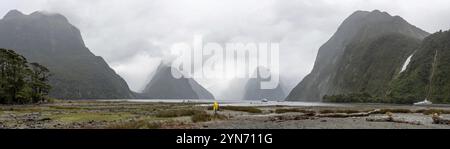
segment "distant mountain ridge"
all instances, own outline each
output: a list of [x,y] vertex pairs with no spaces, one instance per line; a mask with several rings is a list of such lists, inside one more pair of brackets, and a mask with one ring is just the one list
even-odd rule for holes
[[65,99],[101,99],[134,98],[134,94],[130,91],[128,86],[124,80],[111,69],[102,57],[96,56],[86,47],[78,29],[68,22],[67,18],[60,14],[43,12],[36,12],[26,15],[17,10],[10,10],[0,21],[0,47],[14,50],[18,53],[25,56],[30,62],[37,62],[48,67],[52,74],[50,81],[52,88],[50,92],[50,97]]
[[247,82],[245,86],[245,90],[243,99],[246,100],[261,100],[266,99],[272,101],[281,101],[285,99],[286,93],[283,91],[281,82],[280,81],[276,88],[272,89],[261,89],[261,82],[269,80],[267,79],[263,79],[261,74],[270,73],[270,72],[266,70],[268,69],[263,67],[259,67],[254,71],[253,75],[256,78],[250,78]]
[[147,99],[215,99],[211,93],[192,78],[187,78],[183,76],[182,78],[178,79],[172,76],[172,71],[177,71],[173,73],[184,75],[176,69],[171,68],[170,63],[162,62],[152,76],[151,81],[147,84],[145,88],[141,94],[141,97]]
[[375,10],[371,12],[363,11],[357,11],[348,17],[341,25],[336,32],[319,50],[312,72],[303,79],[290,93],[286,99],[290,101],[322,101],[323,97],[327,95],[336,95],[358,93],[366,93],[378,96],[383,96],[390,82],[399,72],[403,64],[406,60],[420,43],[422,39],[430,34],[410,24],[402,18],[398,16],[392,16],[385,12]]

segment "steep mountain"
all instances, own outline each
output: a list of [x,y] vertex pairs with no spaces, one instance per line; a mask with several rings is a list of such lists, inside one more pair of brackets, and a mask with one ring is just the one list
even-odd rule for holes
[[359,93],[368,94],[372,96],[384,96],[389,83],[400,71],[403,64],[413,52],[422,39],[430,34],[410,24],[402,18],[398,16],[392,16],[387,13],[376,10],[371,12],[363,11],[358,11],[354,13],[343,22],[336,32],[319,50],[312,72],[303,79],[288,95],[287,100],[294,101],[321,101],[325,95],[335,95]]
[[172,71],[177,71],[173,73],[183,75],[177,70],[172,68],[169,64],[165,63],[161,63],[158,67],[154,74],[152,79],[147,85],[143,91],[142,96],[147,99],[214,99],[214,96],[207,90],[191,78],[187,78],[183,77],[179,79],[172,76]]
[[269,100],[274,101],[284,100],[285,96],[286,96],[284,91],[283,91],[281,87],[281,83],[279,83],[277,87],[273,89],[261,89],[261,82],[262,82],[269,79],[265,79],[261,78],[261,73],[268,73],[268,71],[266,71],[266,68],[260,67],[258,67],[253,74],[255,76],[254,78],[250,78],[245,86],[244,96],[243,99],[246,100],[260,100],[265,99]]
[[424,40],[412,57],[405,71],[401,73],[399,77],[392,82],[388,95],[390,100],[400,101],[403,103],[412,103],[424,100],[426,98],[434,103],[450,103],[450,31],[446,31],[444,32],[437,32],[424,39]]
[[49,82],[52,87],[50,94],[51,97],[67,99],[96,99],[133,98],[133,94],[124,80],[111,69],[102,57],[96,56],[86,47],[78,29],[69,23],[65,17],[59,14],[52,14],[44,12],[35,12],[29,15],[25,15],[16,10],[12,10],[5,15],[0,21],[0,48],[13,49],[18,53],[25,56],[30,62],[37,62],[49,68],[52,75]]

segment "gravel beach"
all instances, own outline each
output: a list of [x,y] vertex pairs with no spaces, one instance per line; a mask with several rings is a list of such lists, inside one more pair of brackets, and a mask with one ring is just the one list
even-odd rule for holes
[[300,105],[292,106],[271,104],[267,105],[261,104],[244,105],[234,104],[223,104],[217,115],[211,110],[209,103],[179,103],[113,101],[58,101],[54,103],[35,105],[0,105],[0,128],[5,129],[84,129],[156,129],[450,129],[450,124],[435,124],[432,118],[435,113],[445,120],[450,119],[450,107],[442,105],[423,107],[404,105],[366,104],[312,104],[304,106]]

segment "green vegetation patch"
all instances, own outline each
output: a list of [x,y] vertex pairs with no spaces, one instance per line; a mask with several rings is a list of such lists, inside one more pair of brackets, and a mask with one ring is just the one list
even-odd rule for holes
[[46,110],[48,110],[48,108],[46,107],[18,107],[16,108],[12,108],[4,109],[4,111],[8,111],[20,113],[29,113],[38,112],[42,112]]
[[191,116],[197,113],[200,113],[205,111],[190,109],[174,109],[172,110],[165,110],[159,111],[154,115],[157,117],[176,117],[187,116]]
[[436,114],[434,113],[441,114],[450,114],[450,110],[436,109],[421,109],[414,111],[417,113],[421,113],[427,115]]
[[377,112],[374,113],[377,114],[385,114],[389,112],[390,113],[415,113],[414,111],[407,109],[381,109]]
[[56,115],[51,117],[51,119],[56,120],[58,120],[64,122],[76,122],[95,121],[112,121],[130,118],[133,115],[129,114],[123,114],[111,113],[106,114],[102,113],[70,113],[68,114]]
[[107,127],[109,129],[158,129],[162,127],[163,125],[163,123],[162,122],[158,122],[142,120],[137,120],[139,121],[132,121],[120,123],[113,124]]
[[86,108],[71,106],[50,106],[48,107],[52,109],[63,110],[81,110]]
[[262,110],[259,109],[254,107],[237,106],[236,106],[226,106],[218,108],[221,110],[225,110],[238,111],[252,113],[262,113]]
[[355,113],[368,112],[366,111],[362,111],[347,109],[341,110],[337,110],[323,109],[325,110],[321,110],[318,112],[322,114],[337,113],[341,113],[350,114]]
[[202,112],[194,114],[191,118],[192,122],[196,123],[199,122],[204,122],[214,120],[222,120],[229,119],[225,116],[220,114],[215,114],[211,115],[205,112]]
[[292,113],[296,112],[301,113],[314,113],[314,111],[302,109],[294,108],[280,108],[282,109],[277,109],[276,108],[275,113],[281,114],[282,113]]

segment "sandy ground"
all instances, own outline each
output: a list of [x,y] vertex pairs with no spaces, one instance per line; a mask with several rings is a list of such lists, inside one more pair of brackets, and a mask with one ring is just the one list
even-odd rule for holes
[[[193,103],[129,102],[122,101],[118,102],[92,101],[59,101],[51,104],[31,105],[0,105],[0,129],[49,129],[67,128],[71,129],[88,128],[100,129],[109,128],[133,129],[138,128],[187,129],[298,129],[449,129],[450,125],[440,124],[433,124],[432,115],[417,112],[420,110],[439,110],[444,111],[441,117],[445,119],[450,119],[450,108],[445,106],[427,107],[422,107],[399,105],[367,104],[359,104],[319,105],[297,106],[275,105],[240,106],[244,109],[223,109],[217,113],[222,117],[216,118],[207,103]],[[385,119],[389,115],[381,113],[375,113],[365,116],[353,116],[342,118],[323,116],[318,115],[343,113],[339,111],[357,111],[355,113],[362,113],[382,109],[390,109],[392,110],[399,109],[410,112],[392,112],[392,117],[397,122],[378,122],[368,121],[368,119]],[[167,116],[161,116],[161,112],[172,112],[181,110],[193,110],[197,112],[205,112],[207,116],[212,118],[198,122],[193,122],[193,116],[186,114]],[[282,113],[276,111],[282,109],[296,109],[300,111]],[[247,112],[245,108],[261,110],[258,112]],[[326,113],[323,111],[335,111]],[[316,114],[310,114],[311,111]]]

